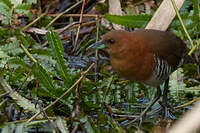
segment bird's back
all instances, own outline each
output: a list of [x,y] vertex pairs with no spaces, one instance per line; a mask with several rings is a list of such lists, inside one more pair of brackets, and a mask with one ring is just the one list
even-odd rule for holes
[[138,31],[134,31],[133,34],[137,34],[137,36],[142,36],[140,37],[144,38],[153,49],[155,54],[157,54],[158,57],[166,61],[171,66],[175,68],[181,63],[181,61],[186,54],[187,56],[187,52],[188,50],[185,43],[179,38],[173,34],[169,32],[162,31],[156,30],[136,30]]

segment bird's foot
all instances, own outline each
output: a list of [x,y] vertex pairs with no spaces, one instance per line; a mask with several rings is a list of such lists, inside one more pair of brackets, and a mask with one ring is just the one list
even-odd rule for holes
[[[138,124],[139,129],[141,129],[144,117],[145,117],[146,113],[146,112],[143,111],[140,115],[129,115],[128,118],[131,119],[130,121],[123,125],[128,126],[129,126],[133,124],[135,122],[139,121],[139,126]],[[121,115],[121,117],[122,117],[122,116]]]
[[144,116],[147,114],[148,110],[150,110],[150,109],[157,101],[160,97],[161,96],[161,92],[160,87],[157,87],[157,92],[154,98],[145,109],[140,115],[136,117],[125,125],[129,125],[139,120],[139,129],[141,129],[143,121]]
[[173,114],[174,111],[175,113],[175,109],[170,105],[166,102],[162,102],[162,103],[159,104],[163,107],[161,107],[163,111],[161,112],[163,112],[162,116],[163,120],[173,119],[172,120],[176,119],[176,118]]

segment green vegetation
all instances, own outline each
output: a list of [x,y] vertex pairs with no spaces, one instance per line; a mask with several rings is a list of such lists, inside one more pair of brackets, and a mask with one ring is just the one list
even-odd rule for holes
[[[92,133],[109,132],[134,132],[137,128],[138,123],[136,122],[129,126],[125,126],[127,122],[125,117],[115,117],[115,115],[132,115],[139,114],[153,97],[157,89],[144,85],[130,82],[120,78],[110,69],[109,64],[105,61],[106,52],[88,50],[86,49],[107,31],[98,19],[85,19],[81,26],[78,43],[74,44],[78,25],[72,23],[80,21],[75,17],[67,18],[61,17],[50,26],[46,26],[53,20],[52,14],[58,13],[58,7],[56,7],[54,1],[49,2],[47,6],[39,0],[25,0],[21,3],[13,2],[13,0],[0,0],[0,100],[0,130],[2,133],[13,132],[26,132],[31,131],[52,132],[59,131],[63,133],[71,132],[73,130]],[[193,64],[188,64],[171,75],[170,86],[169,103],[175,107],[188,102],[200,96],[200,82],[197,78],[197,65]],[[195,48],[192,53],[200,53],[196,47],[200,42],[199,36],[200,26],[200,19],[199,0],[186,0],[183,6],[179,12],[185,26],[194,46],[187,44],[190,49]],[[121,16],[105,14],[104,18],[113,23],[119,24],[131,28],[144,28],[151,18],[154,12],[149,13],[137,14]],[[183,29],[177,16],[168,29],[187,42],[188,38]],[[144,123],[144,129],[148,131],[152,130],[151,128],[161,115],[158,112],[155,116],[147,117]],[[175,111],[173,115],[178,117],[189,108],[191,108],[192,104]],[[103,5],[97,5],[97,9],[103,9],[107,12],[108,2]],[[74,7],[74,10],[70,10],[69,13],[78,15],[80,7]],[[30,31],[32,27],[40,29],[42,33]],[[157,108],[161,105],[157,102],[153,109]],[[70,27],[64,30],[63,29],[66,25]],[[76,44],[77,50],[73,49]],[[74,5],[76,3],[70,2]]]

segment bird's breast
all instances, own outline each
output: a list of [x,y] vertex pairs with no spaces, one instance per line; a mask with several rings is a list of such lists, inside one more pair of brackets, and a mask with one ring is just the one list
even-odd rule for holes
[[120,56],[124,58],[121,58],[114,56],[111,55],[110,58],[113,69],[120,75],[125,78],[129,80],[139,82],[143,82],[151,78],[152,77],[155,64],[154,58],[152,53],[150,52],[143,53],[139,52],[140,53],[134,52],[129,52],[129,54],[125,54]]

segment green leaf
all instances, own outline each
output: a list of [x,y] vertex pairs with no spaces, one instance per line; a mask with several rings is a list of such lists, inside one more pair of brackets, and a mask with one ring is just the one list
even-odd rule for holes
[[195,19],[197,23],[199,20],[199,4],[198,0],[193,0],[193,5],[194,15],[193,13],[194,21]]
[[39,62],[41,62],[44,69],[49,70],[47,71],[51,73],[51,76],[53,72],[53,76],[56,76],[56,73],[55,68],[57,63],[56,60],[53,59],[52,56],[42,55],[38,54],[40,55],[36,54],[34,56],[36,57]]
[[24,76],[25,71],[26,70],[22,68],[24,67],[19,67],[15,69],[12,73],[9,78],[10,78],[10,81],[9,82],[13,84],[20,85],[22,80],[24,79],[25,75]]
[[1,0],[1,2],[8,6],[10,9],[12,6],[11,0]]
[[69,129],[68,131],[66,120],[65,120],[60,117],[58,117],[55,123],[60,131],[63,133],[69,133]]
[[19,123],[21,124],[17,124],[15,131],[17,133],[25,133],[26,132],[26,128],[24,127],[26,127],[26,123]]
[[2,133],[10,133],[14,132],[16,125],[15,127],[15,123],[14,125],[13,123],[9,125],[4,127],[2,130]]
[[124,15],[126,16],[115,15],[105,14],[104,17],[108,20],[116,24],[122,25],[122,26],[134,28],[136,27],[141,28],[145,27],[150,20],[152,16],[150,15]]
[[2,39],[6,38],[6,40],[9,36],[10,38],[11,32],[11,31],[5,28],[0,28],[0,42],[3,42],[4,44],[4,40]]
[[183,13],[188,12],[188,8],[192,5],[192,0],[185,0],[183,5],[182,6],[180,10],[180,13]]
[[31,4],[36,4],[37,2],[37,0],[26,0],[26,3]]
[[[15,100],[16,103],[21,107],[26,110],[27,110],[31,111],[35,113],[40,112],[39,105],[36,105],[32,103],[27,99],[19,94],[17,91],[13,91],[11,87],[7,82],[5,79],[1,78],[0,79],[0,84],[7,93],[9,93],[9,96],[14,100]],[[42,115],[39,115],[40,118],[42,118]]]
[[8,57],[8,56],[5,52],[0,50],[0,59],[3,58]]
[[14,10],[15,13],[20,14],[27,15],[27,17],[30,12],[30,9],[31,5],[29,4],[20,4],[16,6]]
[[109,125],[110,123],[111,128],[113,131],[114,132],[122,133],[126,133],[126,132],[120,125],[117,121],[113,119],[109,116],[106,116],[108,120]]
[[20,47],[19,45],[19,41],[17,40],[13,40],[13,42],[0,46],[0,50],[5,52],[6,53],[10,55],[14,55],[15,56],[20,54],[24,52],[23,51]]
[[200,15],[199,4],[200,4],[199,0],[193,0],[193,9],[194,11],[193,16],[193,20],[196,22],[198,31],[200,30],[200,26],[199,21],[200,23],[200,18],[199,13]]
[[4,16],[10,18],[11,18],[12,15],[11,15],[9,11],[10,9],[11,8],[7,6],[4,2],[0,2],[0,13]]
[[88,119],[88,116],[85,116],[81,118],[80,121],[82,123],[83,123],[85,131],[88,133],[95,133],[95,131],[93,127],[95,126],[93,125],[92,127],[92,121],[89,117]]
[[187,92],[191,92],[196,94],[194,95],[199,95],[200,89],[200,85],[192,87],[186,89],[185,91]]
[[55,95],[56,89],[53,83],[53,79],[43,67],[39,64],[35,64],[33,68],[33,72],[35,76],[35,77],[39,78],[40,82],[44,87],[44,89],[45,91],[50,93],[52,96],[56,97]]
[[180,98],[180,91],[182,91],[186,90],[186,85],[183,81],[184,73],[183,74],[183,70],[184,69],[180,68],[178,69],[170,75],[169,86],[170,86],[169,91],[170,89],[170,93],[175,99],[176,97],[176,100]]
[[[26,47],[30,47],[28,46],[32,45],[36,44],[33,39],[29,36],[28,35],[24,35],[21,31],[18,30],[14,33],[16,33],[16,37],[19,41],[20,39],[20,42]],[[38,50],[38,49],[37,48],[37,50]]]
[[64,57],[64,51],[63,46],[58,34],[55,32],[50,32],[52,33],[48,33],[47,36],[48,43],[50,44],[52,50],[52,54],[54,58],[55,58],[57,62],[56,67],[57,67],[57,71],[59,75],[62,79],[66,87],[69,87],[70,86],[72,82],[70,77],[69,72],[67,68],[67,66],[65,66]]

